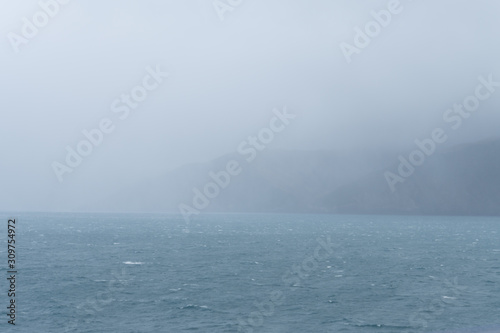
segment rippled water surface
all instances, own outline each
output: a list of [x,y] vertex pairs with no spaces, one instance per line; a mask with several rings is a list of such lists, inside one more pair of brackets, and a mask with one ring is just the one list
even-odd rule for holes
[[[249,215],[221,214],[200,216],[189,225],[188,233],[183,219],[175,215],[78,214],[30,214],[17,214],[17,242],[18,246],[17,311],[16,327],[7,324],[6,315],[0,322],[0,332],[320,332],[500,332],[500,218],[468,217],[409,217],[298,215]],[[7,277],[6,226],[0,240],[4,245],[0,250],[2,276]],[[2,309],[8,305],[6,281],[0,295]],[[8,216],[2,216],[6,225]]]

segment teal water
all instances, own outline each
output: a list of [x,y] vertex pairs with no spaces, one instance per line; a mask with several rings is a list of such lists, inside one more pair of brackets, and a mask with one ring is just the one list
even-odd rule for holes
[[[200,216],[190,224],[188,234],[182,217],[174,215],[74,214],[21,213],[1,216],[5,227],[0,235],[1,308],[0,332],[324,332],[500,332],[500,219],[480,217],[416,217],[293,215],[258,215],[218,214]],[[7,324],[7,217],[17,217],[17,315],[15,328]]]

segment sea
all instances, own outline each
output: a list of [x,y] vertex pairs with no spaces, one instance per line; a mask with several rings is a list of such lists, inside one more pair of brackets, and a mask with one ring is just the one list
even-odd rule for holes
[[[0,213],[2,224],[0,235],[0,332],[80,332],[84,333],[119,332],[273,332],[412,333],[423,332],[500,333],[500,217],[307,215],[257,214],[202,214],[188,223],[179,215],[157,214],[22,213]],[[7,220],[16,218],[15,249],[15,298],[9,297],[8,237]],[[11,298],[15,301],[15,325],[9,322]]]

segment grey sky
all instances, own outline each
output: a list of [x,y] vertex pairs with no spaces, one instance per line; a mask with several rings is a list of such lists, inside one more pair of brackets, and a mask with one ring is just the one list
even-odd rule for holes
[[[66,209],[99,193],[110,193],[119,186],[135,183],[153,175],[159,175],[187,163],[203,162],[234,151],[240,142],[266,125],[272,116],[272,108],[286,106],[298,119],[273,142],[273,148],[353,150],[358,149],[408,149],[415,139],[427,137],[435,127],[443,126],[442,116],[446,109],[475,91],[478,76],[492,74],[500,81],[500,48],[497,42],[500,29],[498,1],[417,1],[401,0],[403,9],[348,65],[339,47],[341,42],[353,43],[355,25],[362,27],[371,19],[370,11],[386,9],[388,1],[274,0],[244,1],[221,21],[209,0],[143,1],[135,0],[73,1],[63,7],[36,36],[15,53],[7,37],[8,32],[20,34],[23,17],[31,18],[40,8],[36,1],[0,0],[0,81],[1,95],[0,148],[2,160],[0,164],[0,210],[23,210]],[[158,65],[171,75],[124,121],[115,121],[116,128],[63,183],[59,183],[51,167],[53,160],[64,162],[66,145],[75,147],[82,138],[81,130],[96,128],[103,117],[117,119],[109,107],[115,99],[142,82],[147,67]],[[450,138],[450,144],[500,135],[500,90]]]

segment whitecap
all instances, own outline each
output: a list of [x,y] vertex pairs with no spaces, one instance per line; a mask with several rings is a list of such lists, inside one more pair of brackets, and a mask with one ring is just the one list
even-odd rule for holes
[[141,262],[137,262],[125,261],[127,262],[123,262],[123,264],[130,265],[141,265],[145,263]]

